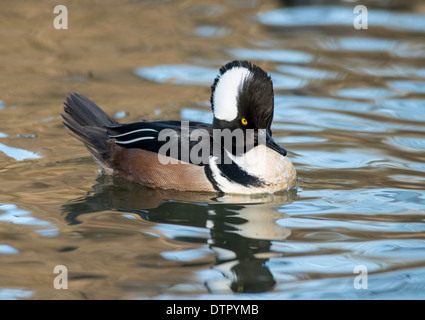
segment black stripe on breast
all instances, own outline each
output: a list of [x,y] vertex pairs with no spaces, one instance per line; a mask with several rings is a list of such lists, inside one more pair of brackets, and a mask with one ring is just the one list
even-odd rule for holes
[[251,175],[241,168],[239,165],[232,161],[232,163],[228,164],[218,164],[217,166],[221,173],[223,177],[227,178],[231,182],[237,183],[246,187],[260,187],[264,185],[261,179],[252,175]]
[[211,171],[210,165],[205,165],[204,168],[205,173],[208,180],[209,180],[213,187],[216,191],[221,193],[223,192],[218,185],[213,176],[212,169]]
[[231,182],[239,184],[246,187],[260,187],[264,185],[263,181],[257,177],[250,174],[246,171],[240,166],[231,159],[223,147],[221,150],[221,158],[217,159],[216,166],[220,170],[220,174]]

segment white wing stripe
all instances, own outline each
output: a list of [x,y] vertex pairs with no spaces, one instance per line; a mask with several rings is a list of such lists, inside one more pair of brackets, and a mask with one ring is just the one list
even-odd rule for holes
[[157,132],[157,130],[149,128],[145,128],[143,129],[139,129],[127,132],[122,134],[111,136],[109,137],[112,138],[117,138],[132,134],[134,133],[146,131],[150,131]]
[[136,138],[131,140],[125,141],[115,141],[116,143],[121,144],[130,144],[138,141],[150,139],[155,139],[155,137],[139,137],[141,138]]

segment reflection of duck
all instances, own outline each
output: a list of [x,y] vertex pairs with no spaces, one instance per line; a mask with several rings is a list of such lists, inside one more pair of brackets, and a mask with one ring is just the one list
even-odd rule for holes
[[[211,238],[207,240],[207,244],[217,255],[214,269],[218,270],[226,277],[223,282],[207,283],[207,287],[213,291],[231,290],[237,292],[259,292],[270,290],[276,282],[265,264],[273,254],[270,250],[272,240],[281,241],[286,239],[290,234],[289,230],[275,223],[276,220],[284,218],[284,214],[278,212],[276,208],[293,200],[295,196],[295,191],[263,196],[229,196],[215,197],[210,194],[180,192],[152,189],[108,176],[102,175],[98,179],[98,183],[94,187],[94,191],[85,197],[77,199],[73,202],[63,205],[63,212],[67,221],[71,224],[81,223],[78,219],[80,215],[109,210],[116,210],[137,215],[143,219],[153,222],[204,228],[209,228]],[[178,240],[199,243],[199,239],[182,238],[174,238]]]
[[244,194],[271,193],[281,190],[287,190],[296,186],[296,172],[284,149],[274,142],[270,128],[274,111],[274,97],[272,80],[269,75],[260,68],[246,61],[234,61],[222,67],[212,86],[211,102],[214,116],[213,124],[207,124],[196,122],[164,121],[146,121],[128,124],[119,124],[86,97],[78,94],[72,94],[66,99],[63,117],[65,125],[70,129],[71,134],[84,143],[104,172],[131,181],[150,187],[186,191],[214,192]]
[[211,235],[210,248],[217,253],[217,261],[214,268],[219,271],[225,276],[225,280],[220,283],[206,283],[210,290],[215,292],[231,290],[237,292],[261,292],[269,290],[275,285],[275,280],[265,264],[270,257],[274,255],[270,250],[271,240],[285,240],[290,234],[290,230],[275,223],[277,220],[286,217],[276,210],[277,203],[269,204],[252,204],[244,205],[236,210],[230,207],[229,210],[234,212],[234,216],[228,216],[223,220],[217,219],[208,221]]

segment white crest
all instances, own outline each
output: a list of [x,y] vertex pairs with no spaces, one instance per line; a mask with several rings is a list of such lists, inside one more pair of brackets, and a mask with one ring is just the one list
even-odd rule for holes
[[237,116],[238,111],[237,108],[237,100],[239,92],[240,87],[248,76],[252,75],[249,69],[242,67],[235,67],[226,71],[226,72],[220,76],[219,80],[216,85],[213,96],[214,116],[218,119],[223,120],[230,121],[234,120]]

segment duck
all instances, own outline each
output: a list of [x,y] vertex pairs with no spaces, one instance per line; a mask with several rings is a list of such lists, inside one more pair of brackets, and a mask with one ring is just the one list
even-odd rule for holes
[[227,194],[267,194],[297,188],[297,174],[294,166],[288,157],[286,149],[277,144],[272,137],[271,127],[274,111],[274,95],[272,77],[260,67],[248,61],[234,60],[222,66],[212,84],[210,100],[214,120],[210,124],[193,121],[165,120],[143,121],[132,123],[119,123],[88,98],[78,93],[69,93],[63,104],[62,120],[69,133],[84,144],[103,173],[152,188],[167,189],[185,192],[201,192]]

